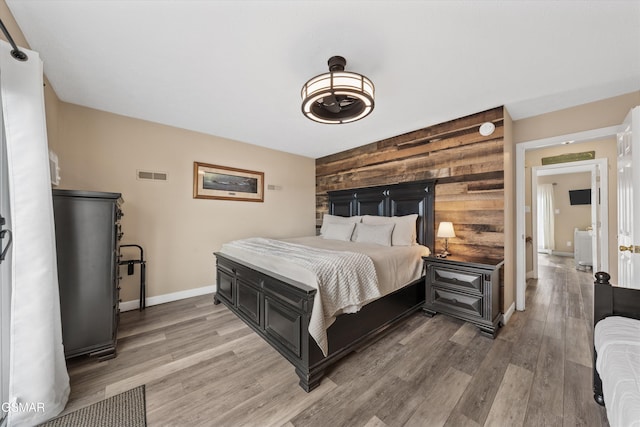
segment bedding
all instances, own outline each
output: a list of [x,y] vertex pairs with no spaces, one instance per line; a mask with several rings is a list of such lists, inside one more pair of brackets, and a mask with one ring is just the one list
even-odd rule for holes
[[386,224],[374,225],[361,223],[357,223],[355,226],[355,230],[353,234],[352,241],[360,243],[372,243],[387,246],[392,246],[392,232],[394,228],[394,224]]
[[327,330],[339,314],[356,312],[367,303],[390,293],[420,278],[422,271],[422,256],[429,255],[429,248],[420,245],[392,247],[371,243],[350,242],[341,240],[326,239],[322,236],[313,236],[278,240],[258,238],[246,239],[227,243],[223,245],[220,252],[291,279],[310,285],[319,290],[316,295],[309,325],[309,332],[326,357],[328,351]]
[[415,214],[409,214],[411,215],[386,217],[382,216],[364,215],[362,218],[362,223],[375,225],[384,224],[394,224],[392,235],[392,246],[407,246],[416,244],[417,239],[416,232],[416,221],[419,215]]
[[352,240],[352,236],[355,226],[361,224],[351,223],[330,223],[326,226],[324,234],[322,234],[323,238],[328,239],[348,241]]
[[346,217],[328,214],[323,214],[323,222],[320,230],[320,234],[323,235],[327,232],[327,228],[328,228],[330,224],[352,224],[361,222],[362,216],[356,216]]
[[611,316],[600,321],[596,324],[594,332],[594,344],[597,355],[596,368],[602,380],[602,389],[609,422],[612,427],[623,426],[640,426],[640,320],[617,316]]

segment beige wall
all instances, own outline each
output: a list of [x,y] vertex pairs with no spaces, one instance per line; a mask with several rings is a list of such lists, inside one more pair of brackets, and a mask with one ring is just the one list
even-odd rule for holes
[[569,190],[586,189],[590,189],[591,185],[591,174],[587,172],[552,175],[538,177],[538,185],[543,184],[553,184],[554,194],[554,204],[556,212],[554,219],[554,243],[555,251],[564,253],[573,254],[574,250],[573,242],[574,234],[574,228],[585,229],[591,225],[591,205],[570,205],[569,194]]
[[518,143],[594,129],[602,128],[621,124],[631,108],[640,104],[640,90],[631,93],[574,107],[520,120],[514,121],[514,142]]
[[[60,103],[58,128],[61,137],[56,149],[60,162],[62,182],[60,188],[120,192],[124,198],[123,243],[136,243],[144,246],[147,263],[148,296],[152,297],[215,284],[215,258],[212,254],[226,241],[251,236],[284,237],[315,234],[315,163],[313,159],[99,111],[66,103]],[[265,203],[196,199],[192,197],[194,161],[265,172]],[[123,266],[122,301],[137,300],[138,274],[128,277]],[[168,182],[136,180],[137,169],[168,172]],[[266,190],[269,184],[280,186],[281,190]],[[122,255],[137,255],[135,251],[127,252]]]

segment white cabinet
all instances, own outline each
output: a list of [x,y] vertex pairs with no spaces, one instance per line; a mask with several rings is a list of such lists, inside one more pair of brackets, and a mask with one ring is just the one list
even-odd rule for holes
[[574,258],[576,269],[585,270],[588,268],[592,268],[593,264],[592,245],[592,240],[593,230],[580,230],[576,228],[574,230]]

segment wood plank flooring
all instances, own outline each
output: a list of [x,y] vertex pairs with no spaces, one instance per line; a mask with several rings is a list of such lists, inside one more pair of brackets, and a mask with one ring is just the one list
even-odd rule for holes
[[328,371],[319,388],[308,394],[300,389],[293,367],[222,305],[213,306],[211,296],[198,297],[121,314],[118,358],[103,362],[81,357],[68,361],[71,384],[71,397],[65,413],[145,383],[148,426],[368,426],[608,426],[605,410],[593,402],[591,377],[593,280],[590,273],[576,271],[571,258],[541,257],[541,278],[527,282],[527,311],[516,312],[494,340],[481,336],[476,328],[464,322],[442,315],[429,318],[417,314],[370,346],[348,356]]

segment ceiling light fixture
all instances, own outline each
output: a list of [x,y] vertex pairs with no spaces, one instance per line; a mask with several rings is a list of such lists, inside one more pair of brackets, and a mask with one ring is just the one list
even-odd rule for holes
[[374,86],[370,79],[360,74],[345,71],[346,59],[340,56],[333,56],[328,61],[329,73],[319,75],[306,82],[302,89],[302,111],[305,116],[314,121],[322,123],[337,124],[352,122],[363,118],[370,114],[374,107]]

